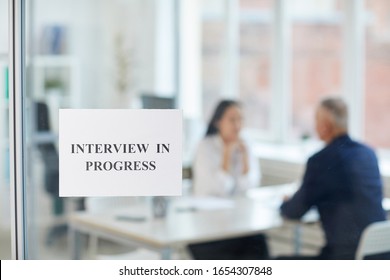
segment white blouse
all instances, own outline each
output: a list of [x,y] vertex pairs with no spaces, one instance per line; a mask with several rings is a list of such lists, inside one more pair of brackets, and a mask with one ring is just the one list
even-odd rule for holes
[[242,155],[238,150],[234,152],[231,158],[231,168],[230,172],[227,172],[222,169],[223,149],[223,142],[219,135],[206,137],[199,144],[195,158],[193,169],[194,175],[194,194],[200,196],[218,196],[225,197],[241,193],[250,188],[255,187],[260,185],[260,181],[261,175],[260,171],[259,160],[255,158],[247,143],[245,143],[248,152],[249,170],[245,175],[241,174],[243,169],[242,162]]

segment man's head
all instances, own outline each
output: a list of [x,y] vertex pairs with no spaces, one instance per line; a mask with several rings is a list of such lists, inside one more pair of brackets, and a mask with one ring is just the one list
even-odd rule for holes
[[347,107],[344,101],[340,98],[326,98],[320,102],[316,112],[316,130],[318,135],[320,139],[329,144],[334,138],[347,133],[348,129],[348,112]]

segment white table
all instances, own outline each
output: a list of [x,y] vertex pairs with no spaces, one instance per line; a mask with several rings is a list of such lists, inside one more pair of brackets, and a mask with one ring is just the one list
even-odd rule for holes
[[[147,214],[143,216],[139,208],[132,211],[132,207],[125,209],[117,209],[116,211],[97,214],[82,212],[71,215],[69,220],[73,252],[73,258],[80,258],[80,233],[90,234],[117,242],[145,247],[160,252],[163,259],[169,259],[172,249],[192,243],[210,241],[243,236],[259,233],[266,230],[282,226],[283,220],[279,214],[278,206],[274,200],[276,199],[280,201],[283,188],[279,188],[279,194],[275,195],[277,187],[273,187],[274,193],[267,188],[262,188],[244,197],[239,197],[232,200],[215,200],[216,207],[209,207],[212,203],[207,199],[174,199],[170,204],[167,216],[162,219],[151,218]],[[149,210],[144,208],[144,214]]]
[[[279,214],[279,208],[282,198],[286,194],[291,194],[297,187],[293,184],[265,187],[249,191],[245,197],[239,197],[232,200],[195,200],[187,198],[177,198],[171,201],[167,216],[162,219],[153,218],[147,213],[151,210],[145,205],[123,209],[118,209],[97,214],[84,212],[75,213],[69,218],[72,254],[72,258],[79,259],[81,250],[80,234],[94,235],[98,237],[125,244],[134,245],[154,250],[160,252],[163,259],[169,259],[174,248],[194,243],[218,240],[255,234],[271,229],[281,227],[285,222]],[[294,240],[295,252],[299,254],[300,242],[301,223],[297,222],[295,226],[295,236]],[[305,223],[318,221],[318,213],[310,211],[301,219]],[[385,209],[390,211],[390,199],[386,198],[384,202]],[[213,203],[215,207],[209,207]]]

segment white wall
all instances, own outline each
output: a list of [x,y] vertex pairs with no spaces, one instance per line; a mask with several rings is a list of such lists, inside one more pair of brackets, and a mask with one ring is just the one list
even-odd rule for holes
[[96,75],[97,64],[98,60],[94,59],[99,53],[99,44],[95,44],[98,38],[98,29],[97,23],[99,22],[98,15],[96,11],[96,1],[90,0],[85,0],[81,1],[73,0],[64,1],[60,0],[35,0],[32,12],[33,22],[33,42],[29,43],[33,48],[33,52],[37,54],[41,53],[41,44],[43,29],[45,26],[56,25],[61,25],[67,28],[67,50],[66,54],[73,56],[77,62],[78,68],[80,75],[77,87],[81,93],[79,106],[91,107],[95,106],[96,99],[96,95],[99,91],[98,84],[93,77]]
[[116,58],[118,51],[115,41],[118,34],[123,38],[122,50],[127,52],[130,63],[129,70],[126,75],[130,80],[131,85],[126,92],[133,94],[137,94],[141,92],[174,92],[173,25],[173,20],[170,8],[173,4],[172,0],[157,1],[153,0],[139,0],[135,1],[121,0],[110,1],[104,0],[85,0],[81,1],[71,0],[66,1],[58,0],[35,0],[34,13],[34,38],[37,39],[33,45],[39,51],[39,39],[45,25],[60,24],[66,26],[69,32],[69,52],[79,60],[80,70],[80,78],[81,106],[86,108],[103,107],[128,107],[130,101],[126,99],[126,94],[120,93],[118,89],[117,82],[119,73]]
[[175,67],[177,58],[176,54],[178,50],[176,49],[175,43],[178,38],[176,38],[177,34],[175,34],[176,23],[175,21],[174,0],[160,0],[155,2],[157,4],[155,8],[156,14],[155,26],[156,34],[154,39],[156,43],[153,44],[155,55],[155,67],[154,71],[155,81],[155,92],[164,95],[177,94],[176,83],[176,71]]
[[118,64],[115,57],[118,53],[118,46],[114,44],[118,35],[123,39],[122,51],[127,51],[127,56],[124,58],[130,61],[129,70],[126,76],[130,79],[130,85],[126,94],[136,95],[140,92],[145,91],[153,91],[154,77],[154,67],[155,55],[154,51],[155,41],[155,1],[151,0],[135,1],[125,1],[123,0],[111,1],[99,0],[99,16],[100,20],[99,25],[101,39],[99,43],[102,45],[101,54],[104,54],[103,64],[104,68],[101,72],[101,82],[104,81],[104,91],[101,101],[111,107],[126,107],[130,104],[120,104],[121,101],[130,102],[124,98],[122,98],[117,86],[118,73]]

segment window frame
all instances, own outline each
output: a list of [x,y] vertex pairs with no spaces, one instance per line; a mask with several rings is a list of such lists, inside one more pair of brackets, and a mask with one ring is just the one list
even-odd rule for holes
[[[291,1],[285,0],[274,0],[273,16],[272,21],[273,26],[272,35],[274,48],[271,55],[271,122],[269,131],[251,129],[247,129],[248,134],[256,141],[266,141],[284,144],[290,143],[288,136],[292,114],[292,38],[291,33],[293,21],[289,12]],[[365,33],[364,4],[363,0],[341,0],[344,19],[342,23],[343,40],[342,75],[342,85],[341,94],[348,104],[350,115],[349,124],[351,137],[362,139],[364,130],[364,85],[364,58],[365,45],[364,39]],[[238,98],[239,94],[238,86],[239,82],[238,68],[239,54],[239,26],[240,22],[239,7],[239,0],[224,1],[224,16],[227,29],[226,35],[225,68],[223,82],[224,91],[220,98]],[[200,91],[198,97],[190,96],[181,89],[179,98],[185,103],[183,107],[186,115],[189,106],[198,108],[193,113],[189,113],[190,117],[200,118],[202,102]],[[178,37],[183,38],[184,27]],[[185,83],[182,78],[180,84]],[[179,59],[184,59],[182,54]]]

